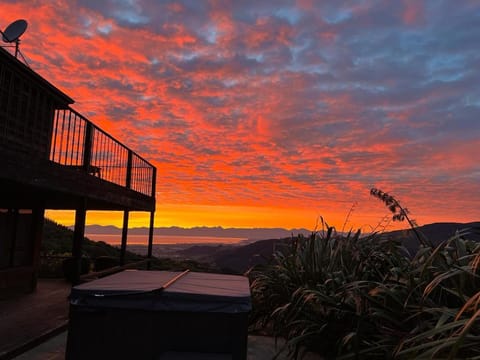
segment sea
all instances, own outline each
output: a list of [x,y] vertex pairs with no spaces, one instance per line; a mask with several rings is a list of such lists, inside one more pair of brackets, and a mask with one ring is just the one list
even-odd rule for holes
[[[181,245],[189,244],[193,245],[206,244],[222,244],[239,245],[248,240],[244,238],[228,237],[189,236],[159,235],[154,235],[153,244],[160,245],[172,245],[183,244]],[[85,236],[91,240],[96,241],[102,241],[111,245],[116,246],[121,245],[121,234],[104,234],[86,233]],[[131,245],[148,245],[148,235],[128,234],[127,244]]]

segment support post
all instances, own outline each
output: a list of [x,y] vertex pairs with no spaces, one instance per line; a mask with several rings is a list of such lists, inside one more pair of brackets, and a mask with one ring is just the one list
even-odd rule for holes
[[41,244],[43,236],[44,221],[44,217],[45,209],[43,204],[38,207],[38,203],[32,212],[32,230],[33,246],[32,250],[34,274],[32,278],[32,290],[35,290],[36,288],[38,278],[38,274],[40,266],[40,256]]
[[128,150],[127,166],[126,173],[126,183],[125,187],[129,189],[131,189],[132,168],[133,164],[133,154],[131,150]]
[[[150,224],[149,229],[148,248],[148,259],[151,260],[152,256],[153,241],[154,221],[154,211],[151,211],[150,214]],[[147,267],[148,270],[152,269],[151,268],[151,261],[149,261]]]
[[[150,225],[149,229],[148,250],[148,256],[149,260],[152,258],[153,239],[154,225],[154,218],[156,203],[155,205],[156,197],[156,169],[157,168],[153,167],[152,171],[152,175],[151,182],[152,180],[151,189],[151,197],[153,197],[154,205],[153,203],[153,208],[150,212]],[[150,270],[151,268],[151,262],[150,260],[147,265],[147,269]]]
[[[153,166],[152,173],[152,178],[151,197],[153,197],[154,201],[156,198],[156,177],[157,169],[154,167]],[[154,210],[155,208],[155,203],[154,205]]]
[[125,258],[127,242],[128,232],[129,215],[129,211],[128,210],[124,210],[123,223],[122,233],[121,246],[120,260],[120,264],[122,267],[125,263]]
[[18,209],[9,209],[8,215],[9,219],[8,220],[7,225],[10,229],[7,233],[9,237],[10,247],[11,251],[9,255],[9,267],[14,267],[15,252],[16,246],[17,237],[18,219]]
[[82,199],[81,203],[80,203],[75,212],[75,219],[74,234],[72,252],[73,261],[74,263],[73,284],[78,284],[80,280],[81,269],[82,259],[82,247],[84,238],[86,215],[86,200]]

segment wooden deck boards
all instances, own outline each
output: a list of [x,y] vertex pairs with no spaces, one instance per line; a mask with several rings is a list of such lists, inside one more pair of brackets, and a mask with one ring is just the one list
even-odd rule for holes
[[15,354],[15,349],[24,349],[30,343],[34,343],[36,339],[41,339],[51,332],[55,330],[66,326],[68,319],[68,297],[71,288],[70,285],[63,280],[51,279],[39,280],[36,292],[18,297],[18,298],[6,300],[0,300],[0,359],[7,359]]

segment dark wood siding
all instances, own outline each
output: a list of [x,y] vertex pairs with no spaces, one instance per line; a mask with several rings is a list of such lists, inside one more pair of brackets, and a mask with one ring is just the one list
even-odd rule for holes
[[46,94],[38,85],[17,73],[6,63],[0,63],[0,143],[12,149],[22,152],[31,153],[43,158],[48,158],[55,106],[53,99]]

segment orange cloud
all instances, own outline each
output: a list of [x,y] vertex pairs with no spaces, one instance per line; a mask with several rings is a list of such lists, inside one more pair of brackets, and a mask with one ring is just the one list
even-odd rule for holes
[[[320,214],[337,227],[341,227],[352,203],[358,203],[349,224],[367,229],[381,220],[388,211],[367,194],[372,185],[399,196],[421,223],[446,220],[459,221],[479,220],[474,204],[480,202],[478,164],[474,161],[479,144],[479,101],[473,73],[478,33],[466,24],[474,22],[476,3],[452,6],[444,2],[432,5],[434,11],[426,18],[423,1],[365,2],[361,6],[347,7],[327,2],[297,1],[291,4],[227,2],[222,1],[161,3],[153,0],[140,3],[39,1],[33,7],[24,2],[3,2],[0,14],[0,28],[17,18],[26,18],[30,25],[20,45],[32,68],[76,100],[74,108],[158,167],[157,225],[195,226],[210,225],[249,227],[253,226],[312,227]],[[92,214],[88,221],[118,224],[117,214]],[[138,223],[148,224],[148,214],[140,214]]]

